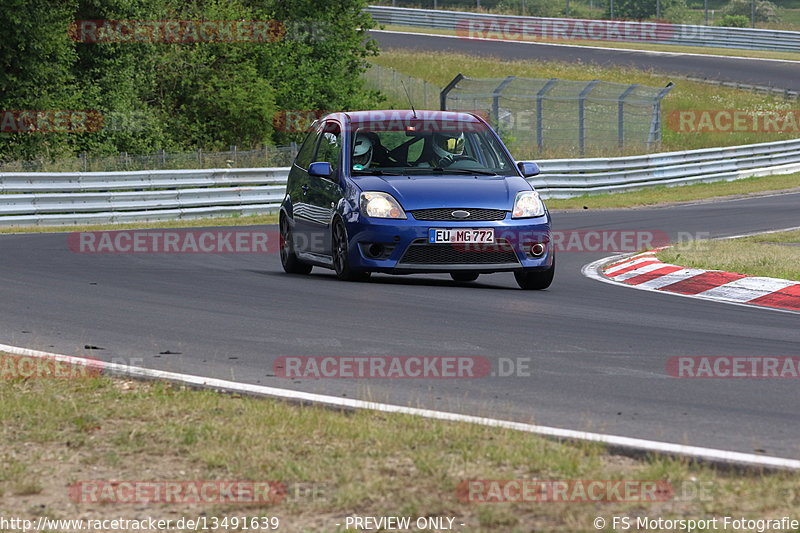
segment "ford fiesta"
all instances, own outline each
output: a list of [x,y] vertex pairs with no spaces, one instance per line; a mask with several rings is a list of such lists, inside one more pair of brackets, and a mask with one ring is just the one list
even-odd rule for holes
[[333,113],[315,122],[298,152],[288,178],[286,194],[280,209],[281,263],[287,273],[307,274],[316,266],[333,269],[341,280],[364,281],[374,272],[391,274],[448,273],[455,281],[474,281],[481,273],[512,272],[522,289],[546,289],[552,282],[556,263],[550,239],[551,218],[542,200],[525,178],[539,173],[536,163],[515,163],[498,136],[481,117],[466,113],[431,111],[390,111]]

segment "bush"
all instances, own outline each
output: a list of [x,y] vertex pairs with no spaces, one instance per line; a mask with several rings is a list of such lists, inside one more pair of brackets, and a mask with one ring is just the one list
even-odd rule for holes
[[[756,22],[778,22],[780,19],[778,6],[769,0],[756,0]],[[731,0],[721,11],[723,15],[742,16],[746,18],[749,22],[751,18],[751,0]]]
[[717,26],[728,27],[745,28],[750,26],[751,22],[749,18],[745,16],[741,15],[725,15],[714,24]]
[[557,3],[547,0],[501,0],[496,7],[498,11],[528,16],[543,17],[555,17],[560,15]]
[[[67,157],[82,152],[97,155],[119,152],[141,153],[163,149],[169,151],[226,149],[235,144],[245,150],[263,144],[282,144],[300,137],[299,133],[273,131],[273,118],[277,110],[334,110],[372,108],[377,103],[377,93],[366,89],[360,75],[367,67],[366,57],[377,53],[377,48],[366,32],[374,25],[364,10],[367,0],[338,0],[332,3],[315,0],[135,0],[4,0],[9,5],[0,10],[0,65],[0,110],[94,110],[106,117],[101,130],[88,132],[28,133],[0,132],[0,160]],[[69,37],[70,22],[82,20],[278,21],[287,32],[273,42],[135,42],[75,42]]]
[[[644,20],[656,17],[658,11],[657,0],[614,0],[614,19]],[[684,22],[688,16],[688,8],[685,0],[661,0],[661,18],[676,23]],[[609,1],[605,0],[604,6],[606,18],[611,16],[610,5]]]

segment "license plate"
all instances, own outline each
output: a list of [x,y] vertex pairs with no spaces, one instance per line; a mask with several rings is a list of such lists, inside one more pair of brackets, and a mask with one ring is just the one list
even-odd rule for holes
[[491,228],[485,229],[463,228],[451,229],[429,228],[429,243],[448,243],[455,244],[478,243],[494,243],[494,230]]

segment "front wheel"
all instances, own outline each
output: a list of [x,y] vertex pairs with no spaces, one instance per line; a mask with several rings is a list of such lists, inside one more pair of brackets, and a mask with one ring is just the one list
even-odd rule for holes
[[517,282],[521,289],[528,290],[540,290],[548,288],[551,284],[553,280],[555,271],[555,258],[553,258],[553,263],[549,269],[541,271],[519,271],[514,273]]
[[356,271],[352,270],[349,264],[349,243],[347,237],[346,229],[343,222],[338,218],[334,223],[332,228],[333,264],[337,276],[340,280],[349,281],[366,281],[370,276],[370,272]]
[[282,215],[279,222],[280,232],[280,256],[282,267],[286,273],[297,274],[309,274],[312,270],[313,266],[299,260],[295,252],[293,238],[289,223],[285,215]]

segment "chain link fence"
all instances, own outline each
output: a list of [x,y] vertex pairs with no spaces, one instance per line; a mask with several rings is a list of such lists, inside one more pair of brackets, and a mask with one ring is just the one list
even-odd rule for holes
[[472,79],[458,75],[443,91],[442,107],[446,109],[484,113],[509,147],[515,153],[540,153],[545,150],[557,150],[585,154],[588,150],[633,148],[651,152],[660,146],[661,136],[660,103],[672,88],[672,83],[663,88],[613,83],[598,80],[582,81],[509,77],[494,79]]
[[[489,120],[516,157],[531,157],[546,151],[564,154],[587,154],[611,148],[652,151],[659,147],[661,138],[660,102],[671,88],[671,84],[664,88],[619,84],[595,80],[591,82],[510,77],[495,79],[470,79],[459,74],[444,90],[426,81],[403,74],[393,69],[373,64],[364,75],[368,85],[382,92],[395,107],[408,108],[409,97],[417,109],[442,109],[476,112]],[[84,153],[75,158],[51,160],[44,158],[35,160],[0,163],[0,172],[98,172],[173,169],[289,167],[297,152],[297,144],[284,146],[265,146],[252,150],[239,150],[234,145],[227,151],[214,152],[198,151],[178,153],[160,151],[147,154],[129,154],[89,157]]]
[[372,64],[370,68],[363,74],[368,85],[384,94],[389,101],[406,109],[409,108],[409,96],[415,108],[420,109],[438,109],[440,105],[440,98],[441,88],[426,81],[403,74],[393,69],[376,64]]
[[16,161],[0,164],[0,172],[100,172],[171,169],[240,168],[285,167],[290,166],[297,152],[297,145],[295,143],[285,146],[265,146],[258,149],[241,151],[235,146],[231,146],[229,151],[209,152],[200,150],[192,152],[172,153],[161,151],[148,154],[129,154],[124,152],[117,155],[92,157],[82,154],[76,158],[54,160],[42,159],[26,161]]

